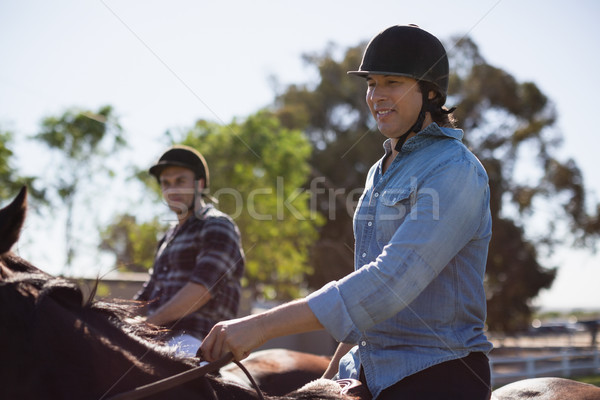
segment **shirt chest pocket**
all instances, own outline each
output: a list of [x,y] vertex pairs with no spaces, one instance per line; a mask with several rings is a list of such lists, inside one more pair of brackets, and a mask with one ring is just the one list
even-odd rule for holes
[[412,217],[412,211],[415,206],[416,200],[416,187],[407,187],[395,189],[386,189],[381,195],[377,207],[377,240],[382,246],[388,243],[398,228],[403,222]]

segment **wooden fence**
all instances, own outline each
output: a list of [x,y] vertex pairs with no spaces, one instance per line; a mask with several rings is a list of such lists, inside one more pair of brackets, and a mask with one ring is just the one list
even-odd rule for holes
[[515,357],[491,356],[490,360],[492,372],[492,386],[495,387],[522,379],[544,376],[566,377],[572,377],[586,375],[594,375],[600,373],[600,351],[596,349],[587,350],[572,348],[544,354]]

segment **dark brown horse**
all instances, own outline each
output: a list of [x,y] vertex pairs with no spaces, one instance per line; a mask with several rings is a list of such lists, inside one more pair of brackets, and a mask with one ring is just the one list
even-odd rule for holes
[[[18,238],[25,214],[26,194],[24,189],[11,204],[0,211],[0,399],[105,399],[195,367],[198,360],[180,358],[173,355],[155,339],[162,333],[153,326],[135,321],[131,304],[85,301],[80,288],[67,280],[50,276],[9,251]],[[207,376],[150,397],[154,399],[212,399],[215,393],[217,399],[257,399],[257,392],[214,376]],[[339,393],[339,387],[323,380],[322,384],[290,395],[284,399],[348,399]],[[268,397],[275,400],[281,397]]]
[[[253,352],[248,358],[243,360],[243,365],[250,371],[251,375],[263,391],[271,395],[284,395],[322,376],[329,364],[330,358],[307,353],[283,349],[270,349]],[[237,381],[250,388],[251,384],[243,371],[234,364],[230,364],[220,369],[221,376]]]
[[596,386],[567,379],[559,378],[533,378],[515,382],[502,387],[493,392],[492,396],[492,400],[523,400],[527,399],[532,400],[600,400],[600,388]]
[[[17,240],[24,219],[26,204],[26,190],[22,191],[11,204],[0,211],[0,399],[85,399],[102,400],[193,368],[197,360],[180,358],[173,355],[155,339],[162,333],[157,328],[136,321],[130,304],[84,301],[80,288],[67,280],[48,275],[9,251]],[[541,378],[516,382],[494,391],[492,400],[600,400],[600,388],[565,379],[555,378]],[[232,373],[230,368],[225,367],[223,377],[207,376],[181,385],[147,398],[156,399],[224,399],[251,400],[259,398],[257,393],[244,385],[225,380],[225,372]],[[340,393],[341,386],[333,381],[321,379],[285,396],[267,396],[272,400],[330,399],[349,400],[358,397]],[[306,368],[297,360],[319,363],[318,370],[322,369],[326,360],[315,360],[315,356],[294,352],[287,352],[293,363],[285,368],[281,353],[275,357],[280,360],[271,363],[276,371],[262,370],[263,376],[258,373],[264,387],[275,381],[289,380],[287,373],[293,373],[296,368]],[[248,360],[248,365],[252,368],[253,360]]]

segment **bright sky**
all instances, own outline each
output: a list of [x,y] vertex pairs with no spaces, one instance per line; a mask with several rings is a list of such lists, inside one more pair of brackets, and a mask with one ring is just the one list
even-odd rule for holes
[[[201,118],[227,124],[235,117],[242,118],[271,103],[274,94],[270,76],[276,76],[281,84],[306,82],[315,76],[302,65],[301,53],[322,51],[329,41],[346,48],[367,40],[382,29],[395,24],[415,23],[444,40],[455,34],[470,34],[488,62],[512,74],[520,81],[533,81],[554,101],[560,117],[558,124],[565,138],[562,156],[574,158],[584,173],[585,182],[597,202],[600,197],[600,176],[597,172],[598,129],[589,128],[589,116],[595,115],[599,91],[600,3],[594,1],[505,0],[405,1],[398,0],[362,1],[299,1],[235,0],[231,1],[69,0],[5,0],[0,3],[0,129],[13,131],[19,143],[16,147],[17,165],[23,173],[36,174],[43,167],[44,155],[25,146],[25,138],[37,132],[43,117],[61,115],[68,107],[95,109],[108,103],[113,106],[135,151],[125,153],[140,166],[148,166],[164,147],[164,131],[185,129]],[[551,265],[561,266],[559,276],[552,290],[543,293],[536,303],[546,307],[600,307],[600,258],[587,252],[560,252],[552,258]],[[22,255],[53,273],[59,272],[63,259],[50,250],[39,253],[37,244],[21,250]],[[57,234],[31,229],[24,238],[37,243]]]

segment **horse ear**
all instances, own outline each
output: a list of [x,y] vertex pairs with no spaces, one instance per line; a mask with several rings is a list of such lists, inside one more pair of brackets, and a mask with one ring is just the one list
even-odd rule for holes
[[6,207],[0,210],[0,254],[3,254],[9,251],[13,244],[17,242],[25,217],[27,205],[27,188],[24,186],[20,191],[16,198]]

